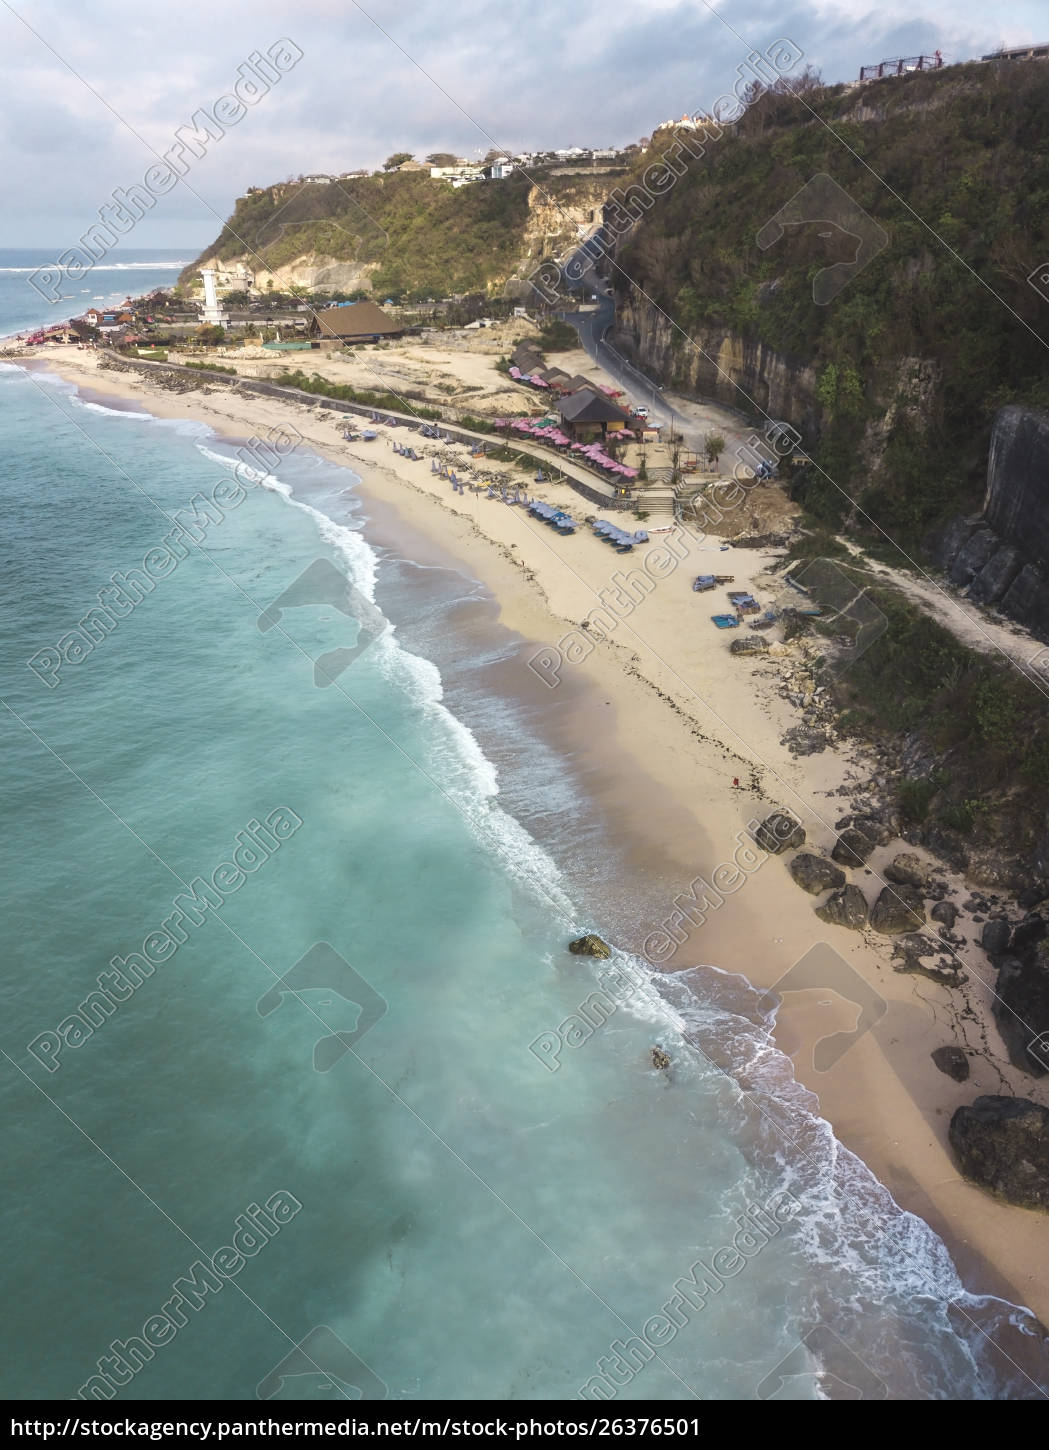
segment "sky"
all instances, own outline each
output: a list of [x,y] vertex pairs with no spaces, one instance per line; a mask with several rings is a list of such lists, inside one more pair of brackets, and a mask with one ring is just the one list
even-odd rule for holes
[[747,55],[787,38],[828,82],[854,79],[862,64],[941,49],[947,61],[975,58],[1002,45],[1049,41],[1047,0],[1016,0],[994,8],[979,0],[641,0],[622,8],[600,0],[532,0],[525,6],[462,0],[407,4],[402,0],[284,0],[148,0],[0,0],[0,165],[7,180],[6,204],[0,213],[0,247],[73,248],[117,190],[138,185],[200,108],[211,110],[245,73],[252,52],[267,56],[281,40],[290,42],[268,84],[235,122],[186,159],[186,172],[122,241],[125,248],[171,248],[187,258],[212,240],[244,190],[301,174],[377,167],[393,151],[450,151],[469,157],[489,151],[626,144],[673,115],[706,110],[746,71]]

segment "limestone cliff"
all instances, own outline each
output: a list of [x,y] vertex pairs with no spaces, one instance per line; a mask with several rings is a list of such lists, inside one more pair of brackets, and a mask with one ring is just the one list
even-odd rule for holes
[[1042,639],[1049,639],[1049,416],[1014,405],[999,410],[993,426],[987,469],[987,484],[982,513],[978,516],[957,516],[931,540],[934,556],[954,585],[967,588],[970,596],[980,603],[995,606]]
[[254,275],[258,290],[362,289],[381,296],[388,293],[442,296],[475,291],[499,296],[511,281],[525,279],[542,259],[562,253],[593,230],[610,182],[604,175],[513,175],[504,181],[482,182],[456,189],[421,172],[396,173],[334,179],[326,183],[296,182],[253,189],[241,199],[218,239],[182,274],[184,283],[197,285],[197,269],[207,260],[232,273],[241,265]]

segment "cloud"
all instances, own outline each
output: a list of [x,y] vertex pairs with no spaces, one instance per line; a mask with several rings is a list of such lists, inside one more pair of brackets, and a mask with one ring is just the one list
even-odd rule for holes
[[953,59],[977,55],[1001,42],[1035,38],[1039,0],[1016,0],[1007,23],[974,0],[805,0],[785,8],[772,0],[706,6],[699,0],[639,0],[630,8],[610,10],[602,0],[578,0],[570,12],[554,0],[533,0],[526,11],[469,0],[405,7],[400,0],[376,0],[362,8],[351,1],[185,0],[176,11],[125,0],[94,0],[90,6],[71,6],[64,0],[0,7],[0,82],[7,100],[0,149],[6,184],[19,201],[0,225],[0,245],[68,245],[90,225],[115,188],[133,185],[194,112],[229,90],[248,54],[288,34],[304,52],[303,60],[205,156],[135,232],[130,246],[202,245],[212,238],[244,189],[308,171],[377,166],[392,150],[485,152],[492,143],[512,147],[625,143],[649,132],[662,118],[705,107],[730,87],[749,50],[787,35],[828,80],[852,79],[862,63],[938,47]]

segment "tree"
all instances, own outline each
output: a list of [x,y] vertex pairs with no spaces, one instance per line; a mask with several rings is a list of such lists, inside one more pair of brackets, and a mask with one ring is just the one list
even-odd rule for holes
[[402,152],[397,152],[388,157],[383,164],[383,170],[388,171],[395,169],[404,163],[413,159],[412,153]]
[[218,345],[225,341],[225,331],[220,325],[206,324],[196,330],[195,336],[199,342],[206,346]]
[[672,444],[671,459],[672,470],[671,473],[671,483],[672,487],[676,488],[680,481],[680,457],[681,447],[676,434],[672,434],[671,439]]
[[426,163],[432,166],[443,167],[448,167],[456,165],[458,161],[458,157],[452,153],[444,152],[436,152],[427,156]]
[[721,453],[725,450],[726,442],[724,436],[714,430],[705,435],[704,443],[705,453],[708,460],[716,469]]

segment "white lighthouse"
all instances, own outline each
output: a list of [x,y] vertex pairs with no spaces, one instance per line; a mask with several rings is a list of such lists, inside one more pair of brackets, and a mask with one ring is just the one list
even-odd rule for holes
[[228,316],[222,309],[219,303],[216,287],[216,271],[212,267],[200,270],[204,286],[204,298],[203,321],[208,324],[224,326],[229,322]]

